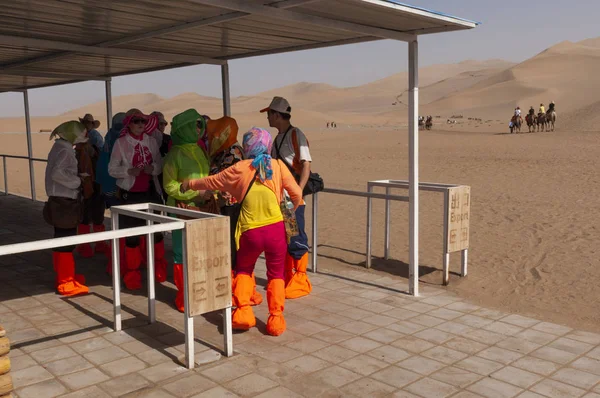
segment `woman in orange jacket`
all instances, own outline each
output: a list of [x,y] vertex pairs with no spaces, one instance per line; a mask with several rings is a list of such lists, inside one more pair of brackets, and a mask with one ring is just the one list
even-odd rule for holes
[[199,179],[184,181],[181,186],[181,191],[194,190],[217,190],[229,192],[242,206],[235,234],[238,250],[236,262],[233,294],[235,309],[232,318],[233,329],[246,330],[257,325],[251,305],[251,300],[254,288],[252,276],[257,259],[264,251],[267,268],[267,300],[270,315],[267,324],[267,333],[276,336],[282,334],[286,328],[284,316],[285,286],[284,278],[287,247],[287,237],[280,203],[285,200],[286,191],[296,209],[302,201],[302,191],[285,165],[280,161],[272,161],[270,154],[272,145],[271,135],[268,131],[254,127],[243,136],[243,147],[247,160],[243,160],[215,175]]

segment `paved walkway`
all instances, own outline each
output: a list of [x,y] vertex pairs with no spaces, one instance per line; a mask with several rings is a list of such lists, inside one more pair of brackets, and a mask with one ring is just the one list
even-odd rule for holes
[[[463,398],[484,397],[575,397],[600,398],[600,335],[574,330],[563,326],[474,306],[440,289],[424,288],[422,297],[414,298],[396,290],[406,286],[406,280],[376,272],[346,268],[339,271],[310,275],[315,289],[309,297],[286,302],[287,333],[277,338],[265,335],[266,302],[255,309],[259,326],[248,332],[234,335],[234,358],[219,358],[222,346],[221,315],[217,313],[195,319],[196,355],[201,364],[191,372],[180,365],[183,355],[183,316],[171,306],[176,290],[170,282],[157,286],[157,324],[146,324],[147,302],[143,293],[123,293],[124,331],[116,333],[111,330],[112,311],[110,278],[104,274],[104,260],[98,256],[91,260],[77,259],[78,267],[88,278],[92,294],[65,300],[54,293],[50,251],[0,258],[0,320],[12,341],[12,376],[19,398],[72,397],[96,398],[121,396],[153,398],[174,397],[447,397]],[[41,205],[17,197],[0,197],[0,236],[5,244],[51,237],[51,229],[41,221]],[[265,285],[264,266],[260,264],[258,272],[259,284]]]

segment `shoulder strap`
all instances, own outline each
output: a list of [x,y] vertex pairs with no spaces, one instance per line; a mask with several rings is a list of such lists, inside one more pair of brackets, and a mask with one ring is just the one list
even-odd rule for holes
[[259,174],[259,170],[256,170],[255,174],[254,175],[242,200],[239,204],[242,205],[245,199],[253,185],[255,181]]
[[294,126],[290,126],[286,132],[284,134],[278,146],[276,146],[276,153],[277,159],[282,161],[286,166],[295,178],[298,179],[299,177],[293,168],[287,161],[285,158],[280,155],[280,149],[286,137],[289,132],[293,127]]

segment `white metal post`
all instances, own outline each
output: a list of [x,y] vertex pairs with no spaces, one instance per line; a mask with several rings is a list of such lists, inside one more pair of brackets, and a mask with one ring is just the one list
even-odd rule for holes
[[36,198],[35,178],[33,161],[31,129],[30,112],[29,105],[28,90],[23,90],[24,101],[25,115],[26,129],[26,133],[28,152],[29,169],[30,177],[30,181],[31,197],[34,202]]
[[112,118],[113,114],[112,109],[112,93],[111,80],[109,79],[105,81],[105,94],[106,98],[107,124],[107,132],[112,126]]
[[443,214],[444,218],[443,223],[443,284],[444,286],[448,285],[449,281],[449,270],[450,254],[448,248],[448,241],[449,227],[448,223],[449,191],[447,188],[444,192],[444,209]]
[[467,272],[468,254],[468,249],[463,249],[461,255],[461,277],[463,277],[467,276]]
[[[120,331],[122,327],[121,318],[120,288],[120,252],[119,239],[117,238],[112,239],[112,260],[113,268],[112,272],[113,278],[113,295],[114,317],[114,331]],[[111,211],[112,231],[118,231],[119,227],[118,213]]]
[[233,354],[232,326],[232,310],[230,305],[223,310],[223,319],[224,341],[224,352],[227,357],[231,357]]
[[221,64],[222,84],[223,106],[223,114],[226,116],[231,116],[230,90],[229,71],[229,67],[227,63],[226,63],[222,65]]
[[184,319],[185,341],[185,355],[186,367],[189,369],[193,369],[195,360],[194,343],[194,322],[193,317],[190,316],[190,311],[188,298],[189,294],[188,279],[188,268],[187,261],[188,261],[187,250],[186,227],[182,231],[182,232],[183,270],[184,298]]
[[[371,258],[372,236],[372,198],[368,196],[367,201],[367,228],[366,235],[367,233],[366,244],[366,268],[371,268]],[[369,182],[368,185],[368,192],[371,193],[373,188]]]
[[3,164],[4,182],[4,187],[5,195],[8,195],[7,175],[7,173],[6,158],[7,157],[3,156]]
[[318,259],[317,261],[318,251],[318,193],[315,192],[313,195],[312,212],[312,272],[315,273],[317,272],[317,265]]
[[[385,201],[385,226],[384,249],[384,259],[389,261],[390,239],[390,206],[391,202],[388,198]],[[386,186],[386,196],[390,196],[391,192],[391,188]]]
[[[154,233],[150,233],[146,235],[147,249],[147,270],[148,292],[148,314],[150,323],[154,323],[156,321],[155,302],[155,269],[154,246]],[[148,226],[153,225],[153,221],[147,220],[146,222]]]
[[409,73],[409,293],[415,296],[419,296],[419,153],[418,120],[419,101],[418,84],[418,42],[416,39],[408,43]]

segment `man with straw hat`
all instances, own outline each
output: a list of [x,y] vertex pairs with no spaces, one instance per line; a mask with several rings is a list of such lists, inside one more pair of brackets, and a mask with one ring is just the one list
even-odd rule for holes
[[97,130],[101,123],[100,121],[95,119],[92,115],[88,113],[83,118],[79,118],[79,121],[86,127],[87,131],[87,135],[89,142],[98,152],[102,150],[104,143],[102,136]]

